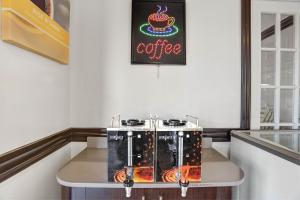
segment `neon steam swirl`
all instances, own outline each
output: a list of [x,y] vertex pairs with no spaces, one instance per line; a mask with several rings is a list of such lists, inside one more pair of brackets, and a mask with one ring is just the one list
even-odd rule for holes
[[157,12],[157,14],[160,14],[161,10],[162,7],[159,5],[156,6],[159,8]]

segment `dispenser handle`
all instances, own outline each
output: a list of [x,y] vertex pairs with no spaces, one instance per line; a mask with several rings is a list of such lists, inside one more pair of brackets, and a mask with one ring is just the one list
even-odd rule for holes
[[128,131],[127,133],[128,139],[127,150],[128,148],[128,158],[127,162],[129,167],[132,167],[133,165],[132,156],[133,158],[133,148],[132,150],[133,142],[133,133],[132,131]]
[[183,138],[184,134],[181,130],[178,134],[179,138],[178,136],[178,179],[180,180],[182,175],[181,173],[181,169],[183,165]]
[[118,119],[119,128],[121,124],[120,119],[120,114],[117,115],[113,116],[111,122],[111,126],[113,129],[115,120],[116,116]]
[[195,120],[197,128],[198,126],[199,128],[199,118],[191,115],[186,115],[187,120],[190,118]]

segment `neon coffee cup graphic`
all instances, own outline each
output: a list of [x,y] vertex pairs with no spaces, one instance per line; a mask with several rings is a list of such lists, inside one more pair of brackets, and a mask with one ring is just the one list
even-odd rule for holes
[[153,13],[148,16],[148,23],[145,23],[141,25],[139,29],[141,33],[142,33],[147,36],[152,37],[170,37],[176,35],[179,31],[178,27],[175,24],[175,18],[166,14],[168,10],[168,6],[164,6],[165,10],[162,10],[162,6],[158,5],[157,4],[158,10],[156,13]]

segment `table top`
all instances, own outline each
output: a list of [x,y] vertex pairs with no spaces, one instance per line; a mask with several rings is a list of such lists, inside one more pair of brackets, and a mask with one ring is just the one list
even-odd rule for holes
[[285,148],[296,153],[299,153],[300,155],[300,130],[296,130],[296,131],[251,131],[247,132],[252,136],[264,141],[269,142],[278,146],[284,147]]
[[278,156],[295,164],[300,165],[300,130],[247,130],[243,131],[232,131],[231,136],[243,141],[252,145],[258,148],[260,148],[274,155]]
[[[56,177],[59,184],[68,187],[104,188],[123,188],[123,183],[112,183],[107,181],[107,149],[93,148],[87,148],[80,153],[67,163],[64,167],[60,169]],[[203,159],[202,166],[202,181],[198,183],[190,183],[189,187],[228,187],[240,185],[244,180],[244,172],[239,167],[212,148],[202,150]],[[136,188],[175,188],[179,187],[179,183],[135,183],[133,187]]]

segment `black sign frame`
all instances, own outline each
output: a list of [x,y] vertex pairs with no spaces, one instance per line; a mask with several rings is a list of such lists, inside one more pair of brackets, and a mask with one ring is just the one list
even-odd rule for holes
[[[132,0],[132,13],[131,34],[131,64],[149,64],[170,65],[186,65],[186,1],[184,0]],[[136,49],[137,51],[138,25],[140,24],[135,24],[136,10],[136,6],[135,8],[136,3],[142,3],[163,4],[174,3],[179,4],[175,6],[181,6],[182,11],[179,15],[181,16],[181,39],[178,44],[182,44],[181,47],[181,54],[179,58],[175,59],[173,59],[174,55],[173,57],[168,56],[168,58],[163,60],[153,60],[142,58],[137,58],[137,54]],[[157,37],[157,39],[161,39],[163,40],[164,38]],[[147,39],[145,39],[146,41],[147,43]]]

